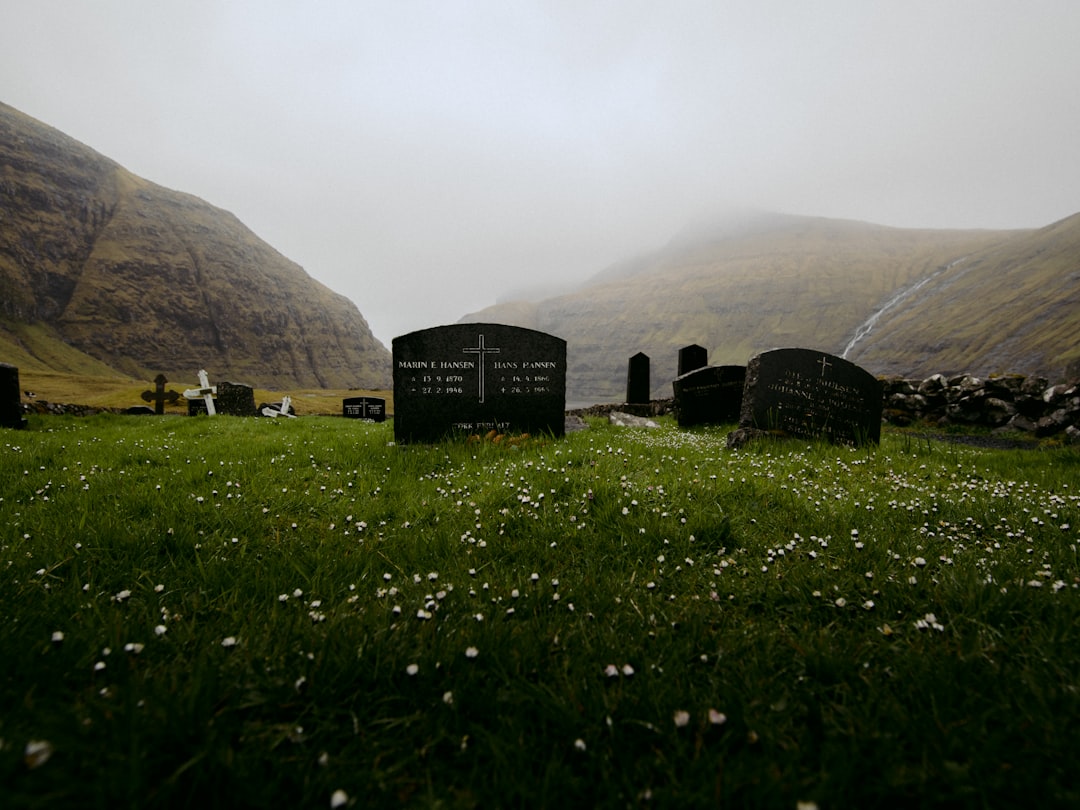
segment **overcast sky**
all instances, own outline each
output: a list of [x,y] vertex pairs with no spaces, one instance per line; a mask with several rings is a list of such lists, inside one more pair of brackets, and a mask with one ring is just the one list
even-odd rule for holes
[[685,225],[735,206],[907,226],[1003,228],[1043,226],[1080,210],[1080,3],[1076,0],[739,0],[413,2],[409,0],[4,0],[0,21],[0,99],[74,137],[154,183],[189,192],[234,213],[257,234],[329,287],[353,299],[382,343],[410,331],[455,321],[519,287],[583,279],[616,261],[663,244]]

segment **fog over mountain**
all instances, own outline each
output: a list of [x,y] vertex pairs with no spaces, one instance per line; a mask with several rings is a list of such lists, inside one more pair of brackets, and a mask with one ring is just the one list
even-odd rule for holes
[[1070,0],[873,3],[838,0],[739,4],[678,0],[662,4],[641,0],[397,3],[278,0],[154,4],[120,0],[8,0],[0,32],[0,100],[60,130],[156,184],[213,202],[324,284],[354,301],[385,346],[398,334],[446,322],[538,285],[577,283],[623,259],[661,248],[687,225],[735,207],[877,223],[904,228],[990,229],[1040,228],[1080,210],[1080,105],[1074,104],[1080,5]]

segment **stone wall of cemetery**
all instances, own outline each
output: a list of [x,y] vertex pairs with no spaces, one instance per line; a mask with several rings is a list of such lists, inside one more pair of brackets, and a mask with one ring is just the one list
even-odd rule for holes
[[900,426],[921,422],[942,425],[967,425],[995,430],[1031,433],[1039,437],[1062,436],[1072,442],[1080,441],[1080,382],[1050,385],[1047,379],[1035,376],[1005,375],[981,378],[966,374],[950,377],[937,374],[923,380],[911,380],[893,377],[883,379],[884,421]]

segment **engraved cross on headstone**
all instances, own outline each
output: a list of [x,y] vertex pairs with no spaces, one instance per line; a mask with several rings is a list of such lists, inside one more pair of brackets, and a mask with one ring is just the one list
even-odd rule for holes
[[183,396],[188,399],[196,399],[201,397],[205,400],[208,415],[216,415],[216,411],[212,395],[217,393],[217,386],[210,386],[208,376],[206,370],[200,370],[198,374],[200,384],[200,388],[194,389],[188,389],[183,392]]
[[154,391],[149,390],[142,392],[141,397],[145,402],[154,402],[155,412],[158,416],[164,414],[164,405],[166,401],[172,404],[180,397],[179,393],[173,390],[165,391],[164,384],[168,381],[164,374],[159,373],[154,379],[155,387]]
[[501,352],[499,348],[491,348],[485,347],[484,334],[478,335],[478,346],[462,348],[463,353],[469,353],[478,355],[479,363],[478,394],[480,403],[484,403],[485,399],[485,355]]
[[821,364],[822,372],[821,376],[824,377],[825,375],[826,368],[832,365],[825,356],[822,356],[818,362]]

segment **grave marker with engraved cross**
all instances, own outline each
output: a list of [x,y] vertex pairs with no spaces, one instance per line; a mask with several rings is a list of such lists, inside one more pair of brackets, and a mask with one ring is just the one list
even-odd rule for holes
[[393,340],[394,419],[395,439],[400,442],[436,441],[450,434],[523,433],[545,433],[561,436],[565,430],[566,341],[536,330],[497,324],[482,323],[442,326],[410,333]]

